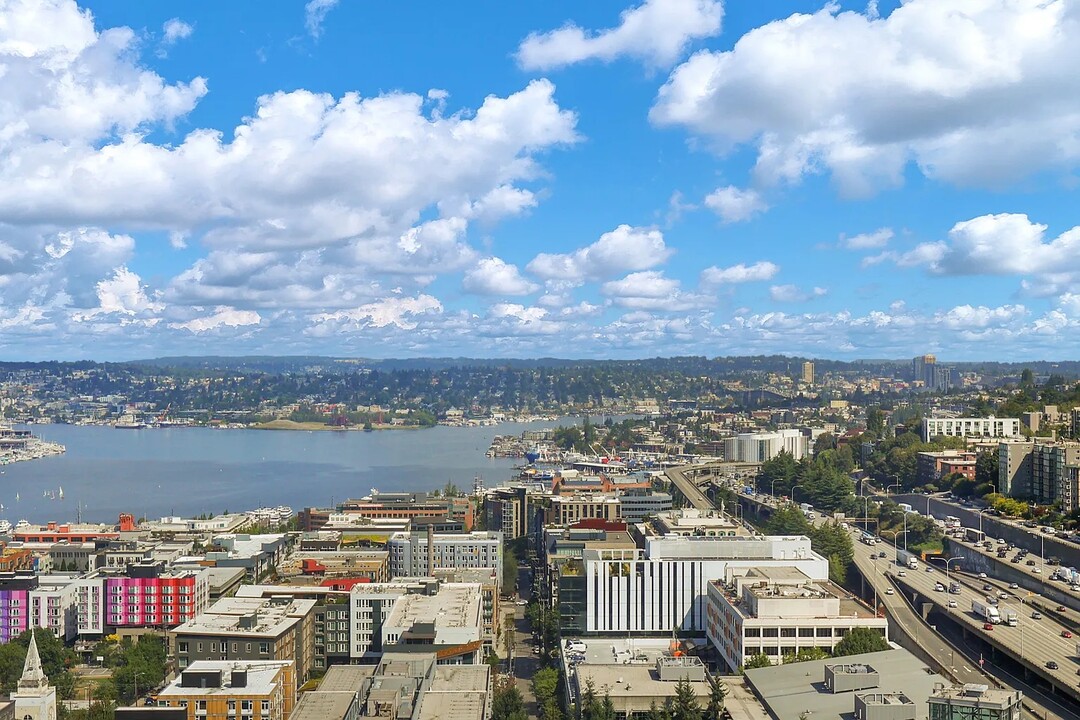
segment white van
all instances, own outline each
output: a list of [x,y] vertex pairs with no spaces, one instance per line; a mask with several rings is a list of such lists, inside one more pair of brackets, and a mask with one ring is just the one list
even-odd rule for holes
[[572,652],[576,652],[583,653],[587,651],[587,646],[585,642],[577,641],[567,640],[566,645],[566,649]]

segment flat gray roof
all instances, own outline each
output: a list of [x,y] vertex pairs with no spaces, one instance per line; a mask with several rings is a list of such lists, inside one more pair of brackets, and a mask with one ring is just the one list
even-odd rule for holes
[[316,692],[359,691],[364,681],[372,676],[377,668],[373,665],[334,665],[328,668],[318,687]]
[[357,702],[356,693],[350,692],[328,691],[330,692],[314,691],[303,694],[298,703],[289,716],[289,720],[345,720],[353,704]]
[[[748,684],[762,701],[770,716],[778,720],[789,720],[808,710],[813,718],[848,717],[854,710],[854,694],[902,692],[919,707],[924,707],[936,683],[950,684],[945,678],[929,671],[926,664],[902,648],[860,655],[747,670],[745,674]],[[837,693],[825,690],[823,685],[825,665],[864,663],[872,666],[880,675],[880,687]]]

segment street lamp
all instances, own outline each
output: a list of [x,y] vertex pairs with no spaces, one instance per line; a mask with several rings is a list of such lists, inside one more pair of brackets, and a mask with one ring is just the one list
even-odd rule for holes
[[906,529],[902,531],[896,530],[891,531],[889,530],[879,530],[879,535],[889,534],[893,536],[894,554],[894,558],[896,562],[899,562],[899,557],[897,553],[897,546],[896,548],[897,536],[902,532],[905,537],[905,552],[906,550],[906,537],[907,531]]
[[780,478],[774,478],[770,484],[770,494],[771,498],[775,501],[775,482]]
[[956,557],[948,558],[946,562],[946,574],[947,584],[950,584],[949,566],[951,562],[964,560],[966,558],[962,557]]
[[[1045,534],[1038,535],[1040,542],[1040,559],[1043,564],[1045,564]],[[1028,533],[1032,538],[1036,537],[1036,533]]]
[[899,482],[888,485],[886,488],[886,494],[889,495],[889,490],[894,487],[898,487],[898,488],[902,487],[902,483]]
[[798,488],[802,488],[806,493],[809,499],[810,494],[808,489],[804,486],[800,484],[792,485],[791,492],[791,501],[794,505],[795,501],[795,490]]

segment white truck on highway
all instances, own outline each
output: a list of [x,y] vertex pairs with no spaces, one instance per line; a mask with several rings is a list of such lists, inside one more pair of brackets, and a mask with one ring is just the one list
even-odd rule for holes
[[906,560],[906,566],[910,569],[918,569],[918,561],[916,557],[912,556]]
[[1001,624],[1001,617],[998,608],[984,602],[976,600],[972,600],[972,604],[971,608],[972,612],[986,622],[994,624]]
[[1018,623],[1018,615],[1015,611],[1010,611],[1005,613],[1005,624],[1010,627],[1017,627]]

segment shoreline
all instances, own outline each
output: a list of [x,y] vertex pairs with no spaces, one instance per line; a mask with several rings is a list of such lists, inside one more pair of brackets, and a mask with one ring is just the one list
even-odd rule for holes
[[[366,430],[361,426],[335,426],[314,422],[299,422],[288,420],[280,419],[264,423],[255,423],[244,426],[247,428],[259,430],[284,431],[320,431],[343,432],[362,432]],[[413,425],[399,425],[381,424],[372,426],[371,431],[396,430],[417,430],[426,429],[425,426]]]

